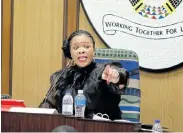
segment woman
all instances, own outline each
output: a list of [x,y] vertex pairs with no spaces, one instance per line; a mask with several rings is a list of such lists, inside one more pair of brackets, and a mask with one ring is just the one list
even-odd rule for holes
[[50,89],[47,94],[46,97],[40,105],[40,107],[55,108],[61,113],[62,109],[62,99],[67,91],[71,92],[72,96],[75,97],[79,89],[82,89],[87,100],[85,112],[85,117],[92,118],[93,114],[100,113],[106,113],[111,120],[117,119],[121,119],[121,112],[118,106],[120,99],[120,95],[122,94],[122,90],[126,86],[128,79],[128,73],[124,69],[120,69],[120,63],[101,64],[99,65],[96,64],[93,59],[95,46],[95,42],[93,37],[86,31],[80,30],[72,33],[68,39],[64,44],[63,49],[65,56],[71,59],[74,64],[70,66],[69,64],[64,70],[58,71],[51,75],[50,82],[51,80],[51,85]]

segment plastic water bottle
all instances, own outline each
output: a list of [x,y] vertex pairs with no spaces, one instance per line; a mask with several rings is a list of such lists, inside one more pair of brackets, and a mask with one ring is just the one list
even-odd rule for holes
[[65,115],[73,115],[73,98],[71,94],[67,92],[63,98],[62,103],[62,114]]
[[86,98],[83,93],[83,90],[78,90],[78,93],[75,97],[75,117],[80,117],[84,118],[86,103]]
[[163,132],[162,128],[160,124],[160,120],[156,120],[155,119],[154,124],[152,128],[152,132],[155,133],[162,133]]

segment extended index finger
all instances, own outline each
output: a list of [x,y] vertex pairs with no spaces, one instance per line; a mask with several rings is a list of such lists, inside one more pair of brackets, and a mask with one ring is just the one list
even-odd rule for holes
[[103,73],[108,75],[110,67],[111,66],[107,65],[104,70]]

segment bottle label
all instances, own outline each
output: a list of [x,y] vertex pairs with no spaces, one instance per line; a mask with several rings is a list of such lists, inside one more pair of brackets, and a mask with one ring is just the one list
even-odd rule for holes
[[82,99],[84,100],[75,100],[75,105],[85,106],[86,104],[86,100]]
[[74,114],[73,113],[73,105],[70,105],[66,104],[68,105],[63,105],[62,108],[62,112],[63,114],[68,113]]
[[69,104],[73,103],[73,100],[70,98],[66,98],[68,99],[63,99],[64,104]]

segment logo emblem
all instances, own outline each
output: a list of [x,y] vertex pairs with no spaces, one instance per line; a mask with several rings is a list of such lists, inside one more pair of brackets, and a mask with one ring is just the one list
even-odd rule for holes
[[182,0],[82,0],[81,2],[84,10],[93,28],[106,45],[111,48],[126,49],[132,50],[136,52],[139,58],[139,63],[142,68],[153,70],[160,70],[174,67],[183,63],[183,55],[182,57],[183,50],[183,17],[182,13],[183,11],[183,7]]

